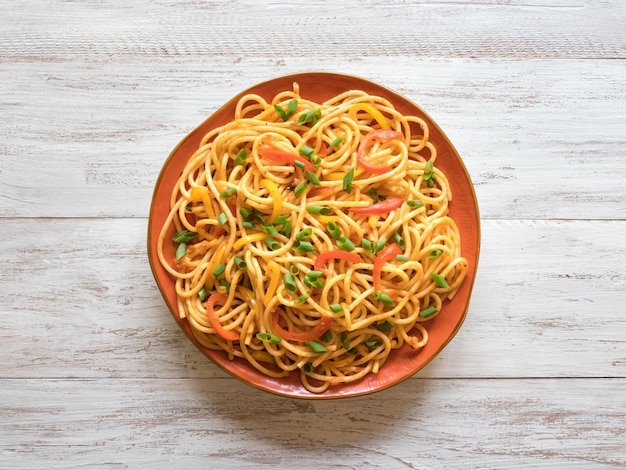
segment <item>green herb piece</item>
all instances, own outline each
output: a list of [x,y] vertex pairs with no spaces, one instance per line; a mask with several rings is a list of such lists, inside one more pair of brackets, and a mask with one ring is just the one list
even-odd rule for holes
[[276,104],[275,106],[274,104],[274,108],[283,121],[285,121],[289,119],[289,117],[287,113],[280,105]]
[[224,273],[226,268],[226,266],[224,263],[220,263],[215,269],[212,274],[213,274],[213,276],[217,277]]
[[382,237],[374,246],[373,253],[376,254],[382,250],[386,245],[387,241],[386,237]]
[[365,342],[365,344],[369,349],[373,349],[378,347],[382,345],[382,342],[378,341],[367,341],[369,342]]
[[424,172],[425,174],[430,173],[432,173],[434,166],[434,162],[431,160],[429,160],[424,166]]
[[336,147],[342,143],[343,139],[342,137],[336,137],[330,144],[330,146],[335,147]]
[[236,155],[234,162],[235,165],[242,165],[247,159],[247,152],[245,148],[241,148]]
[[312,109],[302,113],[299,117],[297,123],[299,125],[303,125],[308,123],[314,127],[321,118],[321,110],[317,109]]
[[294,194],[299,197],[300,196],[305,192],[308,186],[308,182],[305,180],[304,180],[298,184],[295,188],[294,190]]
[[379,197],[378,192],[376,188],[370,188],[367,192],[366,194],[373,200],[373,203],[378,203],[379,201]]
[[354,250],[355,248],[355,244],[349,239],[345,237],[342,237],[336,241],[337,246],[343,250],[350,252]]
[[282,225],[288,220],[289,216],[288,214],[282,214],[278,216],[273,223],[274,226],[278,226]]
[[369,252],[373,252],[374,247],[373,246],[372,242],[367,239],[363,238],[362,237],[361,244],[362,248]]
[[388,331],[394,326],[388,321],[383,322],[383,323],[375,325],[376,328],[380,331]]
[[428,179],[427,181],[427,185],[429,188],[433,188],[435,185],[435,181],[432,179]]
[[332,211],[329,207],[325,206],[315,205],[312,204],[307,206],[307,211],[312,214],[321,215],[329,215],[333,212]]
[[327,349],[320,343],[316,341],[311,341],[306,343],[312,351],[316,353],[320,353],[327,352]]
[[398,232],[394,232],[393,234],[393,238],[397,245],[403,250],[406,248],[406,244],[404,239],[403,238]]
[[285,273],[283,277],[285,289],[289,292],[293,293],[297,292],[297,287],[295,277],[290,273]]
[[313,155],[310,160],[311,162],[316,168],[320,166],[322,162],[322,159],[317,155]]
[[349,193],[351,192],[353,187],[352,183],[354,175],[354,167],[352,167],[346,174],[343,178],[343,190]]
[[219,281],[219,285],[224,289],[222,290],[226,293],[229,293],[231,285],[229,282],[223,279]]
[[445,277],[440,274],[436,273],[432,273],[431,276],[437,286],[441,288],[448,288],[450,287],[445,278]]
[[313,172],[310,171],[305,173],[308,179],[312,184],[316,186],[320,186],[322,184],[321,183],[317,175]]
[[249,229],[253,229],[255,226],[253,222],[247,221],[243,221],[241,225],[242,225],[243,228]]
[[172,238],[173,241],[177,243],[186,243],[192,240],[198,236],[198,232],[192,232],[187,230],[184,230],[177,232]]
[[298,100],[294,98],[288,102],[287,109],[287,115],[290,117],[296,113],[297,111],[298,104]]
[[264,232],[270,235],[278,235],[279,232],[278,231],[273,225],[263,225],[261,226]]
[[304,294],[300,296],[296,299],[295,304],[299,304],[305,302],[309,297],[308,295]]
[[340,313],[342,312],[342,308],[340,304],[336,303],[334,303],[329,305],[330,309],[335,313]]
[[292,222],[288,220],[283,224],[281,229],[280,232],[281,233],[287,237],[289,237],[293,226]]
[[310,160],[313,155],[315,155],[315,153],[314,149],[310,147],[305,145],[306,146],[302,146],[299,151],[299,154],[304,156],[308,159]]
[[419,208],[423,206],[424,205],[422,201],[420,200],[412,199],[407,201],[407,205],[412,208]]
[[355,348],[352,348],[347,351],[349,354],[356,355],[358,352],[359,351]]
[[435,306],[430,306],[425,309],[424,309],[419,312],[419,316],[423,318],[427,318],[433,315],[438,312],[437,308],[433,307]]
[[315,251],[314,247],[311,242],[305,241],[296,241],[293,245],[293,250],[298,252],[302,252],[306,253]]
[[321,341],[326,343],[330,342],[332,338],[332,334],[330,330],[326,330],[320,338]]
[[243,220],[248,221],[252,221],[254,218],[254,212],[249,209],[245,207],[241,207],[239,210],[239,213]]
[[294,165],[302,170],[305,170],[306,168],[306,167],[305,163],[299,160],[295,160],[294,163]]
[[429,253],[428,258],[433,259],[439,257],[442,253],[443,255],[443,250],[439,249],[434,249]]
[[223,200],[225,200],[237,194],[237,190],[234,188],[227,188],[227,189],[219,194],[219,198]]
[[350,346],[350,341],[346,332],[345,331],[340,334],[340,341],[343,348],[347,351],[350,349],[351,345]]
[[409,260],[409,256],[407,255],[396,255],[394,259],[397,261],[404,262]]
[[264,241],[267,247],[274,251],[275,250],[277,250],[281,248],[281,244],[275,240],[271,238],[265,238]]
[[326,229],[327,227],[327,231],[331,236],[332,238],[337,239],[341,239],[343,235],[341,230],[337,224],[332,221],[327,224]]
[[301,241],[311,236],[313,231],[312,227],[307,227],[307,228],[297,233],[295,237],[296,240]]
[[260,332],[256,334],[256,338],[263,342],[266,342],[272,344],[277,344],[281,342],[281,338],[279,336],[269,333],[264,332]]
[[207,289],[203,286],[198,292],[198,295],[203,302],[207,297],[208,297],[209,293]]
[[295,265],[291,265],[289,269],[289,271],[292,275],[296,276],[300,273],[300,269]]
[[180,243],[177,248],[175,256],[175,260],[178,261],[186,254],[186,243]]
[[309,375],[314,372],[314,368],[312,364],[310,363],[306,363],[303,367],[303,373],[304,371],[305,375]]
[[241,257],[235,256],[234,259],[234,263],[239,269],[243,270],[247,268],[247,264],[246,263]]
[[395,306],[395,304],[390,296],[381,292],[382,291],[377,291],[374,296],[375,300],[380,300],[385,306],[389,306],[391,307]]
[[218,216],[217,220],[220,225],[223,226],[228,222],[228,216],[223,212],[221,212]]
[[324,286],[324,282],[321,278],[324,272],[318,271],[309,271],[304,277],[303,283],[307,286],[313,288],[320,288]]

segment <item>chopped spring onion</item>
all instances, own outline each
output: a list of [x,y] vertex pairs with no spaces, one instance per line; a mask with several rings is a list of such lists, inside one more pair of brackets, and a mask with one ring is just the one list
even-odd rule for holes
[[294,163],[294,165],[302,170],[305,170],[306,166],[305,163],[299,160],[295,160]]
[[299,304],[305,302],[309,297],[308,295],[304,294],[300,296],[296,299],[295,304]]
[[242,227],[247,229],[251,229],[255,226],[253,222],[247,221],[243,221],[242,223]]
[[438,312],[437,308],[434,307],[434,306],[430,306],[425,309],[424,309],[419,312],[419,316],[423,318],[427,318]]
[[231,285],[230,283],[223,279],[219,281],[219,285],[223,288],[223,293],[224,291],[227,295],[229,293]]
[[299,151],[299,154],[304,156],[308,158],[310,160],[313,155],[315,155],[315,153],[314,149],[310,147],[305,145],[306,146],[302,146]]
[[376,328],[381,331],[388,331],[394,326],[388,321],[383,322],[383,323],[375,325]]
[[325,206],[313,205],[308,205],[307,207],[307,211],[312,214],[321,215],[329,215],[333,212],[332,211],[329,207]]
[[277,226],[282,225],[288,220],[289,216],[288,214],[281,214],[274,220],[273,225]]
[[349,239],[345,237],[342,237],[336,241],[337,246],[342,249],[349,252],[353,251],[355,248],[355,244]]
[[437,249],[433,250],[429,253],[428,258],[432,259],[437,257],[441,255],[443,252],[444,251],[440,249]]
[[373,246],[372,242],[364,238],[363,237],[361,241],[361,245],[366,251],[370,252],[373,252]]
[[382,345],[383,344],[379,341],[367,341],[369,342],[365,342],[365,344],[369,349],[373,349],[378,347]]
[[249,209],[245,207],[241,207],[239,210],[239,213],[244,221],[252,221],[254,218],[254,212]]
[[327,342],[331,341],[332,337],[332,334],[330,330],[326,330],[322,336],[320,338],[322,342]]
[[295,251],[308,253],[309,252],[313,252],[315,251],[314,247],[311,242],[305,241],[299,240],[301,241],[296,241],[293,246],[293,250]]
[[374,203],[378,203],[379,201],[379,197],[378,192],[376,188],[370,188],[367,192],[366,194],[372,199]]
[[221,212],[218,216],[217,220],[220,225],[223,226],[228,222],[228,216],[223,212]]
[[247,264],[246,263],[241,257],[235,256],[234,258],[234,262],[237,267],[242,270],[246,269],[247,268]]
[[256,334],[256,338],[260,340],[261,341],[266,342],[272,344],[277,344],[281,342],[281,338],[279,336],[269,333],[264,332],[260,332]]
[[374,246],[373,253],[375,254],[381,251],[385,246],[387,242],[387,241],[386,237],[382,237]]
[[329,305],[330,309],[335,313],[339,313],[342,312],[342,308],[340,304],[334,303]]
[[324,273],[321,271],[309,271],[304,277],[304,284],[312,288],[320,288],[324,286],[324,282],[320,279]]
[[437,286],[441,288],[448,288],[450,287],[445,278],[445,277],[440,274],[436,273],[432,273],[431,276]]
[[311,227],[307,227],[307,228],[297,233],[295,237],[297,239],[295,240],[301,241],[311,236],[313,230]]
[[192,232],[187,230],[184,230],[177,232],[172,238],[173,241],[177,243],[186,243],[192,240],[198,236],[198,232]]
[[316,341],[310,341],[306,343],[312,351],[316,353],[320,353],[327,352],[327,349],[320,343]]
[[340,341],[343,348],[347,351],[350,349],[350,341],[348,337],[346,332],[345,331],[340,334]]
[[401,235],[397,232],[394,232],[393,234],[393,238],[394,240],[402,250],[404,250],[406,246],[405,241]]
[[413,199],[407,201],[407,205],[412,208],[419,208],[423,206],[423,202],[419,200]]
[[224,263],[220,263],[215,269],[212,274],[216,277],[219,276],[225,272],[226,266]]
[[343,140],[343,138],[341,137],[337,137],[329,144],[333,147],[337,147]]
[[206,300],[209,294],[208,290],[204,286],[198,291],[198,295],[202,301]]
[[285,273],[283,277],[285,289],[289,292],[294,293],[297,291],[297,287],[295,277],[290,273]]
[[332,221],[327,224],[327,232],[335,239],[340,239],[343,235],[341,230],[335,222]]
[[308,186],[308,185],[307,181],[302,181],[296,186],[294,190],[294,194],[297,196],[301,196],[306,190]]
[[227,188],[227,189],[219,194],[219,198],[223,200],[227,199],[237,194],[237,190],[234,188]]
[[287,237],[289,237],[290,234],[293,227],[293,225],[291,221],[287,220],[282,226],[280,233],[281,233]]
[[267,246],[272,250],[277,250],[281,248],[281,244],[275,240],[271,238],[265,238],[264,241],[266,245]]
[[292,275],[296,276],[300,273],[300,269],[295,265],[291,265],[289,269],[289,271]]
[[407,255],[396,255],[394,259],[397,261],[404,262],[409,260],[409,256]]
[[321,109],[312,109],[302,113],[299,117],[297,123],[299,125],[303,125],[309,123],[313,126],[321,119]]
[[288,102],[287,109],[287,113],[290,117],[291,116],[297,112],[298,102],[298,100],[294,98]]
[[186,243],[180,243],[177,248],[175,256],[175,260],[178,261],[185,255],[186,251]]
[[305,173],[308,179],[312,184],[316,186],[320,186],[322,184],[321,183],[317,175],[313,172],[309,172],[311,171]]
[[262,228],[264,232],[270,235],[278,235],[279,232],[278,231],[273,225],[262,225]]
[[305,375],[309,375],[314,372],[314,368],[312,364],[310,363],[306,363],[303,367],[302,369],[305,374]]
[[354,177],[354,167],[352,167],[346,174],[343,179],[343,190],[349,193],[352,191],[352,181]]
[[379,300],[386,306],[391,306],[391,307],[395,306],[395,304],[390,296],[381,292],[382,291],[377,291],[374,296],[375,300]]
[[236,165],[242,165],[247,159],[247,152],[245,148],[241,148],[236,155],[234,163]]

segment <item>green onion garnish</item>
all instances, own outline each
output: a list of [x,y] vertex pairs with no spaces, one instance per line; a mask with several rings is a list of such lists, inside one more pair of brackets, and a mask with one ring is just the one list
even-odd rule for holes
[[321,341],[324,342],[328,343],[332,338],[332,334],[330,330],[328,330],[324,332],[324,333],[320,338]]
[[242,225],[243,228],[250,229],[254,228],[254,223],[249,221],[243,221],[241,225]]
[[330,309],[335,313],[340,313],[342,312],[342,308],[340,304],[336,303],[334,303],[329,305]]
[[273,225],[263,225],[261,226],[264,232],[270,235],[278,235],[279,232],[278,231]]
[[333,212],[332,211],[329,207],[325,206],[313,205],[308,205],[307,207],[307,211],[312,214],[321,215],[329,215]]
[[409,260],[409,256],[407,255],[396,255],[394,259],[397,261],[404,262]]
[[366,251],[370,252],[373,252],[373,246],[372,242],[364,238],[363,237],[361,241],[361,245]]
[[237,194],[237,190],[234,188],[229,188],[219,194],[219,198],[223,200],[227,199]]
[[294,190],[294,194],[297,196],[301,196],[306,190],[308,186],[308,182],[304,180],[298,184],[295,188]]
[[209,293],[207,289],[203,286],[198,292],[198,295],[203,302],[207,297],[208,297]]
[[374,296],[375,300],[379,300],[386,306],[391,306],[391,307],[395,306],[395,304],[390,296],[381,292],[382,291],[377,291]]
[[419,208],[423,206],[423,202],[420,200],[412,199],[407,201],[407,205],[412,208]]
[[269,333],[264,332],[260,332],[256,334],[256,338],[260,340],[261,341],[266,342],[272,344],[277,344],[281,342],[281,338],[279,336]]
[[370,188],[366,193],[373,201],[375,203],[379,202],[379,197],[378,192],[376,188]]
[[419,312],[419,316],[423,318],[427,318],[438,312],[437,308],[434,307],[434,306],[430,306],[425,309],[424,309]]
[[228,222],[228,216],[223,212],[221,212],[218,216],[217,220],[220,225],[223,226]]
[[310,159],[315,153],[314,149],[310,147],[305,145],[306,146],[302,146],[299,151],[299,154],[304,156]]
[[186,243],[180,243],[177,248],[175,256],[175,260],[178,261],[185,255],[186,251]]
[[293,245],[293,249],[294,251],[303,252],[313,252],[315,251],[314,247],[311,242],[305,241],[296,241]]
[[309,123],[313,126],[321,119],[321,110],[317,109],[312,109],[302,113],[299,117],[297,123],[299,125],[303,125]]
[[289,269],[289,271],[292,275],[296,276],[300,273],[300,269],[295,265],[291,265]]
[[430,160],[424,165],[424,173],[432,173],[434,165],[434,161]]
[[312,184],[316,186],[320,186],[322,184],[321,183],[317,175],[313,172],[310,171],[305,173],[308,179]]
[[316,353],[320,353],[327,352],[327,349],[320,343],[316,341],[311,341],[306,343],[312,351]]
[[241,148],[236,155],[234,162],[235,165],[242,165],[247,159],[247,152],[245,148]]
[[324,286],[324,282],[320,279],[323,274],[321,271],[311,271],[306,274],[303,281],[306,286],[313,288],[320,288]]
[[296,240],[301,241],[311,236],[313,230],[311,227],[307,227],[307,228],[297,233],[295,237]]
[[309,375],[314,372],[314,368],[312,364],[310,363],[305,363],[302,369],[305,374],[305,375]]
[[352,182],[354,175],[354,167],[352,167],[346,174],[343,178],[343,190],[349,193],[352,191]]
[[280,233],[281,233],[287,237],[290,235],[293,225],[291,221],[287,220],[282,226]]
[[217,277],[224,273],[226,268],[226,266],[224,263],[220,263],[215,269],[212,274],[213,274],[213,276]]
[[295,277],[290,273],[285,273],[283,277],[285,289],[289,292],[294,293],[297,291],[297,287]]
[[271,238],[265,238],[264,241],[267,247],[271,249],[269,250],[277,250],[281,248],[281,244],[275,240]]
[[343,138],[341,137],[337,137],[329,144],[333,147],[337,147],[343,140]]
[[439,256],[443,253],[443,250],[439,249],[435,249],[430,252],[428,256],[431,259],[433,259]]
[[246,269],[247,268],[247,264],[246,263],[241,257],[235,256],[234,258],[234,262],[237,267],[242,270]]
[[308,295],[304,294],[300,296],[296,299],[295,304],[299,304],[305,302],[309,297]]
[[282,225],[288,220],[289,216],[288,214],[282,214],[278,216],[273,223],[273,225],[278,226]]
[[386,237],[382,237],[374,246],[373,253],[376,254],[382,250],[385,246],[387,242],[387,241]]
[[450,287],[445,278],[445,277],[440,274],[436,273],[432,273],[431,276],[437,286],[441,288],[448,288]]
[[406,248],[405,240],[403,238],[398,232],[394,232],[393,234],[393,238],[397,245],[403,250]]
[[177,232],[172,238],[173,241],[177,243],[186,243],[192,240],[198,236],[198,232],[192,232],[187,230],[184,230]]
[[302,170],[305,170],[306,166],[305,163],[299,160],[295,160],[294,163],[294,165]]
[[365,342],[365,344],[369,349],[373,349],[378,347],[382,345],[383,344],[379,341],[367,341],[369,342]]
[[355,244],[349,239],[345,237],[342,237],[336,241],[337,246],[343,250],[350,252],[354,250],[355,248]]
[[219,281],[219,285],[224,289],[222,290],[226,293],[229,293],[231,285],[231,284],[224,279],[223,279]]
[[346,332],[345,331],[340,334],[340,341],[343,348],[347,351],[350,349],[350,341],[348,337]]
[[342,238],[343,235],[341,230],[335,222],[332,221],[327,224],[327,231],[334,239],[338,239]]
[[383,323],[375,325],[376,328],[381,331],[388,331],[394,326],[388,321],[383,322]]
[[254,218],[254,212],[249,209],[245,207],[241,207],[239,210],[239,213],[244,221],[252,221]]
[[298,100],[294,98],[288,102],[287,108],[287,112],[288,116],[291,116],[297,112],[298,102]]

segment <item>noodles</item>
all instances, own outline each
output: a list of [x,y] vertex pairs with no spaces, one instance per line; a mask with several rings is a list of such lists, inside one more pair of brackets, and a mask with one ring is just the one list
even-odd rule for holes
[[319,104],[301,97],[296,82],[292,91],[281,92],[270,103],[256,95],[245,95],[237,104],[233,121],[208,132],[184,168],[170,199],[171,210],[159,236],[157,249],[160,262],[174,278],[179,315],[187,321],[199,343],[209,349],[224,350],[230,358],[241,358],[266,375],[277,378],[299,370],[303,386],[313,393],[321,393],[334,384],[354,382],[381,369],[390,353],[406,344],[417,350],[428,342],[427,322],[437,316],[444,301],[453,298],[466,276],[468,262],[462,257],[459,231],[447,211],[452,195],[446,176],[437,168],[437,150],[430,140],[428,124],[416,116],[403,116],[385,99],[359,91],[348,91]]

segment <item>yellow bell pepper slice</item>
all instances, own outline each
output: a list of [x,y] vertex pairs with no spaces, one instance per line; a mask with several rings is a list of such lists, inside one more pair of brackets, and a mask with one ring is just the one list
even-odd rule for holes
[[352,119],[357,120],[357,115],[358,111],[363,111],[369,114],[377,121],[381,128],[387,130],[392,129],[388,121],[380,111],[371,104],[367,103],[356,103],[349,108],[348,114]]
[[267,189],[272,197],[273,203],[273,207],[272,212],[268,220],[269,223],[273,223],[276,219],[282,212],[283,201],[282,196],[278,187],[274,181],[267,179],[262,179],[260,182],[261,186]]
[[270,261],[268,264],[268,271],[270,271],[270,281],[266,292],[263,298],[263,301],[266,306],[269,304],[277,289],[280,278],[280,271],[278,265],[274,262]]
[[254,242],[262,240],[268,237],[268,235],[264,233],[252,233],[254,234],[247,235],[243,237],[236,241],[233,245],[233,250],[237,251],[246,245]]
[[208,217],[214,219],[216,216],[212,206],[207,187],[201,186],[197,186],[192,188],[190,195],[190,202],[202,202],[204,206],[205,211]]

